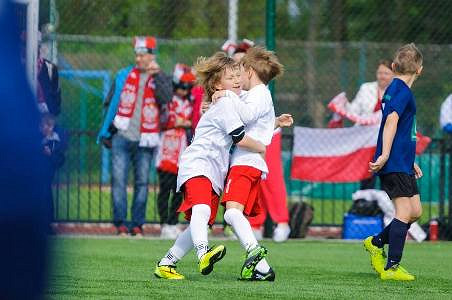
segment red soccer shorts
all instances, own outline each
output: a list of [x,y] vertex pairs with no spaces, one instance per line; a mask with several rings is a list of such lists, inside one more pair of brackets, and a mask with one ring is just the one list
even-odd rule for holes
[[260,185],[262,172],[254,167],[246,166],[234,166],[230,168],[226,181],[225,189],[222,200],[222,204],[225,205],[229,201],[238,202],[244,206],[244,215],[249,216],[254,216],[260,213],[261,209],[258,199],[259,199]]
[[219,204],[219,196],[215,192],[212,187],[212,183],[207,177],[203,176],[199,176],[197,177],[191,178],[185,182],[182,188],[183,189],[184,199],[181,205],[178,210],[178,212],[184,212],[186,221],[190,221],[193,206],[199,204],[204,204],[209,205],[211,209],[211,213],[209,221],[209,225],[214,224]]

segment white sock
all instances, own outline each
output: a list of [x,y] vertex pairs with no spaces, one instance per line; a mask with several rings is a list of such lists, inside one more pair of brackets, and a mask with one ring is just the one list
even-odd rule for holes
[[190,230],[194,248],[196,249],[198,260],[207,252],[208,248],[208,223],[210,218],[211,210],[209,205],[203,204],[199,204],[192,207],[192,211],[190,225]]
[[259,245],[253,233],[251,226],[249,222],[240,210],[235,208],[231,208],[226,210],[224,217],[225,221],[230,225],[231,225],[241,244],[244,249],[248,251]]
[[191,236],[190,225],[183,232],[179,234],[174,244],[168,251],[164,257],[160,260],[159,265],[175,265],[180,260],[193,248],[193,244]]
[[265,274],[266,273],[270,270],[270,267],[268,263],[264,257],[263,259],[259,261],[260,262],[256,265],[256,269],[260,272]]

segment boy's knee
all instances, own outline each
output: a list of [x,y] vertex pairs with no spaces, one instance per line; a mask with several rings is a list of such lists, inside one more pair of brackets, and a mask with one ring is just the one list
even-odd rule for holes
[[197,204],[192,207],[192,215],[191,219],[197,219],[197,218],[207,221],[210,219],[211,209],[209,205],[205,204]]
[[422,213],[422,209],[420,206],[419,208],[413,209],[411,215],[411,222],[415,222],[416,221],[421,217]]
[[234,217],[242,213],[239,209],[235,208],[230,208],[226,210],[224,214],[224,220],[231,226],[234,219]]

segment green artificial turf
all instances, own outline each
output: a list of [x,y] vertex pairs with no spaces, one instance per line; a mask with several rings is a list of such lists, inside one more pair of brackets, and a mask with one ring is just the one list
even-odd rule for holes
[[268,261],[276,272],[276,282],[242,282],[237,280],[243,257],[243,251],[237,241],[211,241],[211,244],[225,243],[228,251],[224,259],[218,263],[210,275],[204,276],[197,272],[197,265],[194,253],[190,253],[178,264],[178,270],[188,278],[182,281],[171,281],[155,278],[152,274],[155,264],[166,252],[173,241],[147,239],[121,238],[69,238],[57,237],[52,240],[51,256],[53,261],[45,296],[49,299],[228,299],[420,299],[452,299],[452,242],[428,243],[407,243],[402,264],[418,278],[413,282],[382,282],[370,267],[368,255],[364,250],[361,243],[337,241],[305,241],[295,240],[280,244],[267,241],[261,243],[269,249]]

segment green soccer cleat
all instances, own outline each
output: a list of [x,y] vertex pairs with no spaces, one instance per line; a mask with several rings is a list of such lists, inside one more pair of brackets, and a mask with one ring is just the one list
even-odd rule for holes
[[203,275],[207,275],[211,273],[213,270],[214,264],[219,261],[224,257],[226,253],[226,249],[224,245],[219,245],[209,249],[200,259],[199,262],[199,270]]
[[415,276],[411,274],[401,266],[397,264],[387,270],[383,270],[383,271],[380,276],[381,279],[384,280],[406,281],[411,281],[415,280]]
[[173,280],[181,280],[186,278],[181,274],[176,271],[176,266],[170,265],[165,265],[159,266],[158,263],[153,274],[158,278]]
[[267,256],[268,251],[265,247],[261,246],[258,246],[248,252],[246,256],[246,258],[241,270],[241,275],[240,279],[245,280],[251,280],[253,276],[254,272],[256,266],[259,262],[261,260]]
[[275,274],[272,268],[270,268],[268,272],[264,273],[262,273],[256,269],[255,268],[251,277],[251,278],[244,279],[246,278],[240,278],[240,280],[253,281],[269,281],[273,282],[275,279]]
[[372,242],[373,236],[368,236],[363,242],[364,247],[367,252],[369,253],[371,261],[371,265],[375,271],[379,274],[381,274],[384,270],[385,265],[386,261],[386,256],[385,252],[383,248],[379,248],[373,245]]

